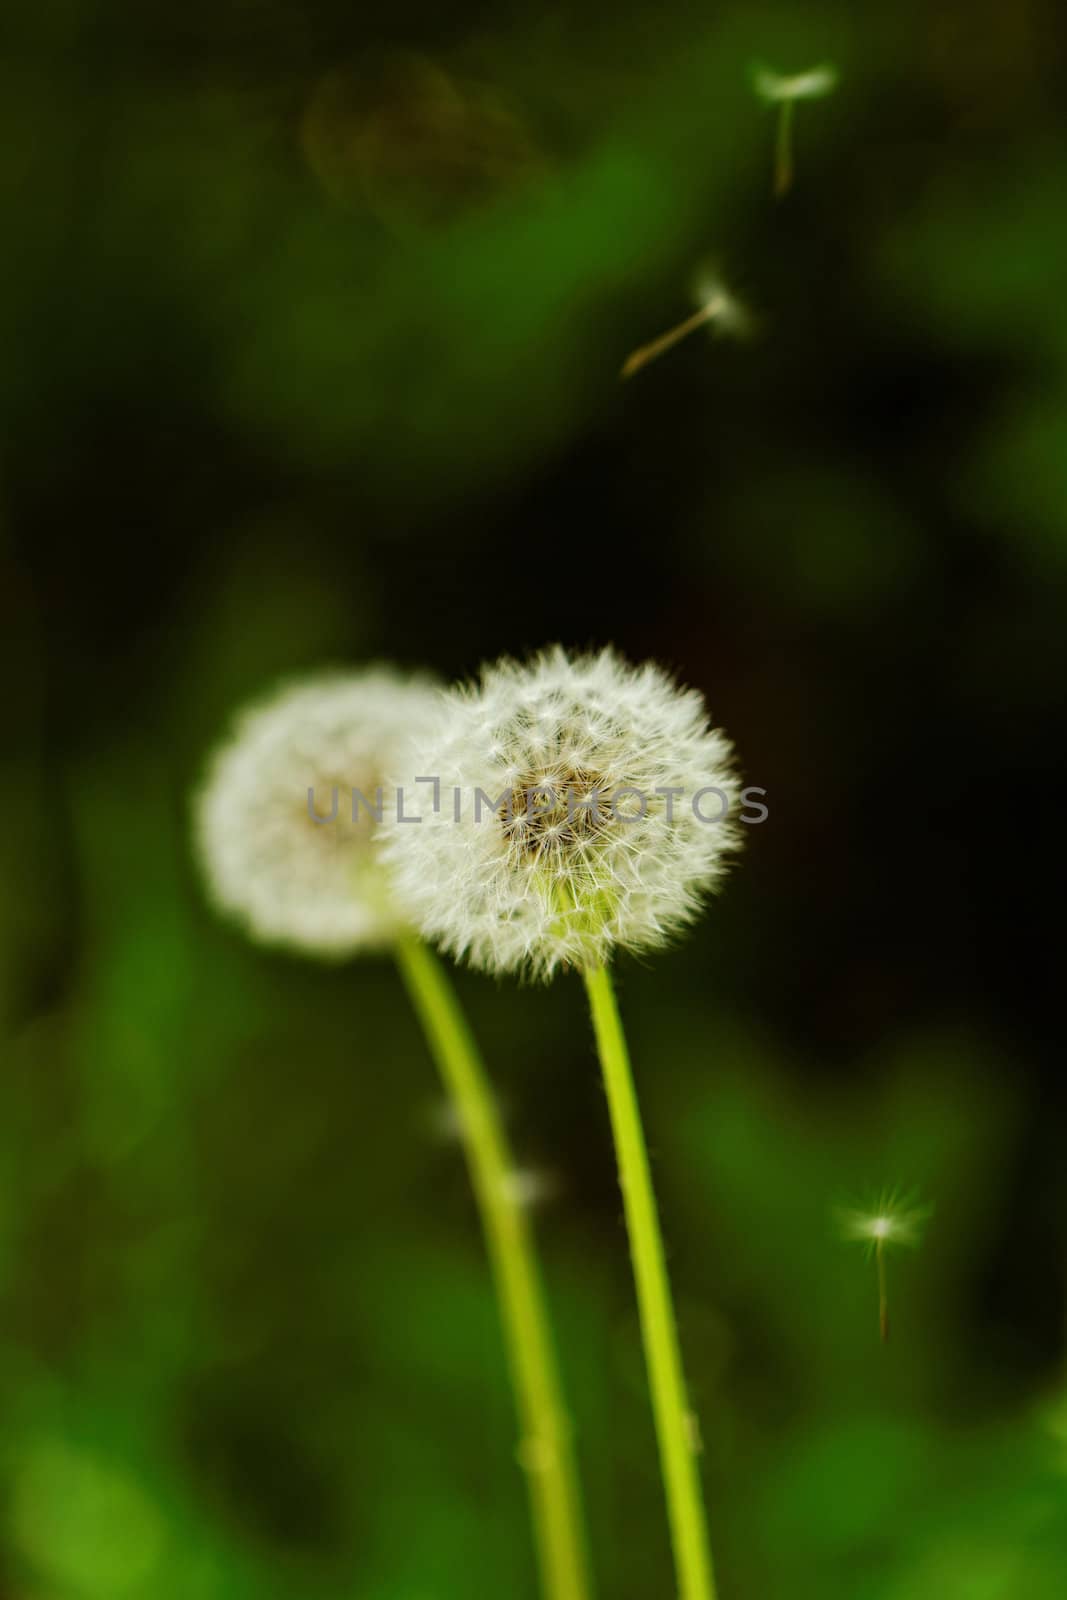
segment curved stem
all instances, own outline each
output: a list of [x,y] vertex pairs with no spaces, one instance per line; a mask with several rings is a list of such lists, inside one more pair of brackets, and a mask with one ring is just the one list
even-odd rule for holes
[[584,973],[610,1111],[630,1245],[681,1600],[715,1600],[715,1585],[695,1453],[695,1423],[687,1404],[678,1338],[646,1146],[625,1038],[608,970],[598,967]]
[[472,1182],[484,1229],[500,1308],[521,1430],[519,1460],[526,1472],[544,1591],[551,1600],[589,1600],[590,1588],[573,1451],[528,1221],[508,1182],[515,1169],[484,1068],[445,971],[429,948],[415,937],[403,937],[396,950],[399,968],[442,1078],[457,1111]]

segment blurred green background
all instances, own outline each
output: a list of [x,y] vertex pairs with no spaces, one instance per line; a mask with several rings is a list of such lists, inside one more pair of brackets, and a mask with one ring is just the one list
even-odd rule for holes
[[[0,1597],[11,1600],[533,1600],[534,1562],[495,1308],[461,1156],[437,1131],[434,1071],[388,962],[327,969],[255,950],[209,914],[189,856],[188,794],[234,707],[301,668],[387,657],[454,675],[554,640],[657,657],[704,691],[771,807],[725,892],[684,946],[620,972],[679,1307],[724,1600],[1054,1600],[1067,1570],[1067,1375],[1058,804],[1067,565],[1067,323],[1064,313],[1067,28],[1051,2],[751,4],[370,6],[311,0],[148,8],[120,0],[12,1],[0,82],[3,194],[0,541],[8,734],[2,742],[0,1182]],[[602,1597],[665,1600],[673,1577],[607,1120],[577,981],[540,991],[458,975],[523,1161],[556,1177],[537,1224],[572,1407]],[[890,1262],[894,1337],[878,1345],[874,1266],[835,1237],[833,1212],[897,1183],[936,1207],[922,1250]],[[622,386],[623,357],[689,313],[693,275],[714,262],[759,321],[745,344],[696,336]],[[798,109],[795,190],[771,200],[773,115],[751,92],[753,58],[788,72],[835,61],[837,94]]]

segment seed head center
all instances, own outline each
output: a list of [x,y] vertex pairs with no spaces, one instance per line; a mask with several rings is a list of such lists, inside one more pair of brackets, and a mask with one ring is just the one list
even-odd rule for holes
[[541,859],[547,854],[561,856],[584,851],[613,821],[611,794],[601,774],[584,768],[559,766],[526,773],[515,782],[510,791],[510,806],[501,819],[508,842],[531,859]]

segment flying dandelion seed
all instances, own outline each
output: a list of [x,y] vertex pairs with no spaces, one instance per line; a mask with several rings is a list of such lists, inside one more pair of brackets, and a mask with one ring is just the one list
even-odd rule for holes
[[662,335],[633,351],[627,358],[620,371],[620,379],[626,380],[703,326],[709,326],[713,332],[742,337],[751,330],[751,320],[743,305],[716,279],[704,276],[697,283],[695,295],[699,308],[690,316]]
[[424,1108],[423,1121],[424,1130],[431,1138],[443,1144],[461,1144],[466,1137],[468,1130],[467,1122],[462,1112],[452,1099],[442,1099],[429,1104]]
[[767,103],[778,107],[778,123],[774,175],[774,194],[780,199],[791,187],[794,174],[793,135],[793,108],[798,101],[825,97],[837,87],[839,75],[833,64],[823,64],[799,74],[788,76],[779,74],[763,65],[757,65],[752,72],[753,86],[758,97]]
[[882,1341],[887,1342],[889,1335],[889,1319],[886,1258],[888,1251],[895,1247],[917,1247],[921,1241],[922,1231],[932,1212],[932,1207],[917,1205],[912,1198],[904,1199],[894,1190],[883,1194],[869,1211],[843,1210],[837,1215],[843,1240],[862,1244],[869,1256],[874,1256],[877,1266],[879,1297],[879,1328]]
[[561,1187],[558,1177],[553,1173],[542,1169],[516,1168],[508,1173],[504,1181],[504,1196],[513,1207],[529,1210],[538,1208],[558,1197]]
[[[431,1139],[443,1144],[462,1144],[469,1134],[469,1121],[453,1099],[443,1098],[428,1103],[423,1109],[422,1123],[425,1134]],[[511,1121],[511,1110],[506,1100],[497,1096],[496,1105],[497,1114],[502,1126]]]

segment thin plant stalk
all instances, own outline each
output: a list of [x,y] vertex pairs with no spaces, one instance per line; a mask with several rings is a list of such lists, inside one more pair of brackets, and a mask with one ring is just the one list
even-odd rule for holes
[[695,1450],[695,1422],[688,1407],[675,1318],[645,1140],[626,1042],[608,969],[594,966],[584,973],[609,1106],[632,1257],[637,1296],[681,1600],[715,1600],[715,1584]]
[[878,1238],[875,1249],[878,1278],[879,1304],[879,1329],[882,1342],[887,1343],[889,1336],[889,1317],[887,1275],[885,1253],[885,1242],[883,1238]]
[[776,147],[774,190],[776,197],[780,198],[788,192],[792,184],[794,167],[793,150],[793,116],[794,100],[788,97],[781,100],[779,109]]
[[527,1476],[535,1538],[544,1591],[549,1600],[588,1600],[591,1593],[577,1474],[531,1231],[525,1214],[509,1182],[515,1170],[485,1069],[444,969],[428,946],[411,935],[399,940],[395,958],[457,1116],[487,1244],[500,1309],[521,1431],[519,1458]]

